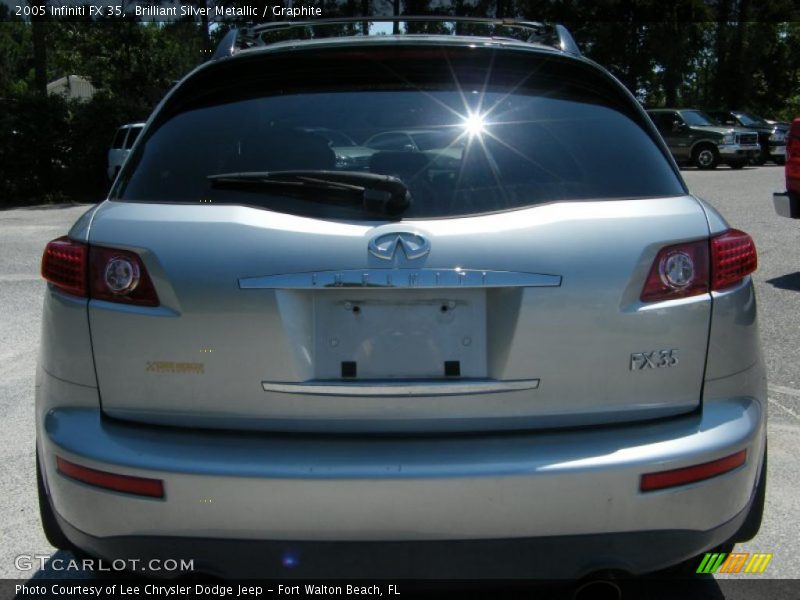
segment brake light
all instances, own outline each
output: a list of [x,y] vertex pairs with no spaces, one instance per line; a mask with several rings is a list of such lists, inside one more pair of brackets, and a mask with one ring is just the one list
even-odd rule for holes
[[746,276],[757,269],[757,255],[755,245],[751,237],[742,231],[732,229],[711,239],[711,290],[719,290],[729,287],[739,282]]
[[708,292],[709,270],[708,244],[706,240],[680,244],[661,248],[654,261],[640,297],[643,302],[649,302],[673,299],[697,295]]
[[731,229],[722,234],[705,240],[664,247],[660,250],[652,265],[640,297],[642,302],[653,302],[693,296],[726,288],[736,284],[757,268],[757,255],[754,242],[748,234],[735,229]]
[[58,472],[67,477],[89,485],[119,492],[155,498],[164,498],[163,480],[153,479],[117,474],[85,467],[74,463],[56,455],[57,468]]
[[65,236],[51,241],[47,245],[43,254],[41,264],[41,274],[43,278],[57,288],[67,293],[85,298],[87,294],[87,257],[88,249],[87,245],[73,241]]
[[640,483],[640,491],[645,492],[678,486],[709,479],[736,469],[746,462],[746,450],[741,450],[735,454],[713,461],[689,467],[641,475]]
[[139,255],[130,251],[89,245],[71,240],[65,236],[52,241],[47,244],[42,258],[41,271],[43,278],[60,290],[76,296],[113,302],[145,306],[159,306],[159,300],[146,268]]

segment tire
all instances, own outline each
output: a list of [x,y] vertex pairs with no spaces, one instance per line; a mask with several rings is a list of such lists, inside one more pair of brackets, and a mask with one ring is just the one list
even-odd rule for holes
[[692,162],[698,169],[705,170],[711,170],[716,168],[719,163],[719,154],[717,149],[711,144],[701,144],[694,149],[692,155]]
[[747,163],[746,161],[732,161],[727,163],[731,169],[737,170],[741,169],[745,167]]
[[36,454],[37,487],[40,517],[43,530],[46,538],[50,544],[56,548],[69,551],[73,550],[73,545],[65,535],[61,529],[57,521],[51,504],[45,488],[38,452]]
[[780,166],[784,166],[786,164],[786,160],[784,156],[779,156],[774,158],[774,161],[776,165]]

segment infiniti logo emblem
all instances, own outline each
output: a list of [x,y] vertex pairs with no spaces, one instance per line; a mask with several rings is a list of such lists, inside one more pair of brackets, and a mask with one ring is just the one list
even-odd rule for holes
[[427,255],[430,251],[430,244],[427,239],[419,235],[408,232],[395,232],[377,236],[371,240],[368,247],[371,254],[379,258],[386,260],[392,260],[400,248],[406,258],[410,260],[421,258]]

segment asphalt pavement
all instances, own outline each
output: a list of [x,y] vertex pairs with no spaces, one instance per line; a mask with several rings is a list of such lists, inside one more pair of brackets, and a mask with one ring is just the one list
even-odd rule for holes
[[[765,577],[800,579],[800,560],[795,550],[800,534],[798,482],[800,478],[800,343],[800,221],[777,217],[772,206],[771,192],[783,189],[783,168],[769,165],[735,171],[723,166],[710,173],[687,169],[682,172],[692,192],[702,197],[719,209],[732,225],[753,235],[759,252],[759,268],[754,277],[759,305],[761,333],[769,377],[769,480],[765,521],[757,538],[739,547],[740,551],[773,553],[773,558]],[[40,527],[35,488],[33,390],[44,285],[38,274],[41,252],[46,242],[63,234],[89,206],[61,206],[0,210],[0,411],[3,417],[4,434],[0,440],[0,478],[4,492],[0,497],[0,578],[26,579],[46,575],[46,570],[17,570],[14,560],[20,555],[53,555],[54,549],[47,544]],[[721,580],[714,594],[697,597],[739,597]]]

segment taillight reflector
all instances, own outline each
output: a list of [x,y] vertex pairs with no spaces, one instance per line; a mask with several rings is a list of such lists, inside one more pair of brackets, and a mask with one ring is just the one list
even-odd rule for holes
[[[43,278],[62,291],[77,296],[113,302],[145,306],[159,306],[159,299],[147,270],[140,256],[134,252],[99,246],[92,246],[71,240],[65,236],[47,243],[40,266]],[[110,283],[116,284],[113,288]]]
[[735,284],[742,280],[747,275],[755,271],[757,267],[757,255],[755,245],[751,237],[742,231],[731,229],[723,234],[710,239],[711,251],[711,290],[720,290]]
[[73,241],[65,236],[56,239],[48,243],[43,254],[41,264],[41,274],[44,279],[63,291],[70,294],[83,297],[87,296],[87,261],[88,249],[87,245]]
[[668,488],[687,484],[712,478],[731,471],[746,463],[746,449],[732,455],[713,461],[689,467],[641,475],[640,490],[644,492]]
[[120,492],[155,498],[164,498],[163,482],[160,480],[116,474],[85,467],[71,462],[57,455],[56,459],[58,472],[69,478],[94,486]]

